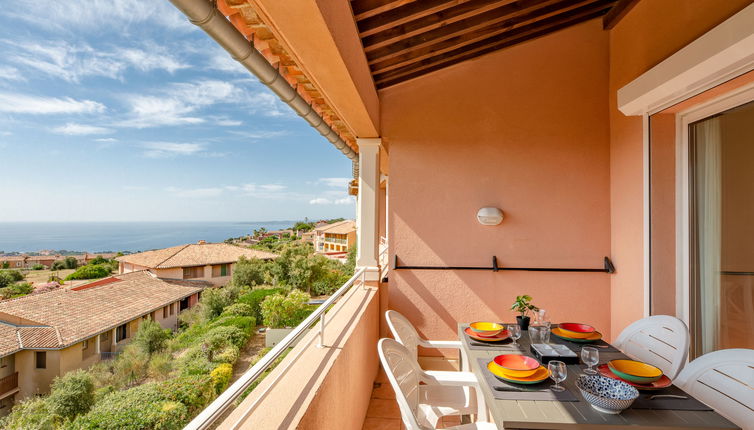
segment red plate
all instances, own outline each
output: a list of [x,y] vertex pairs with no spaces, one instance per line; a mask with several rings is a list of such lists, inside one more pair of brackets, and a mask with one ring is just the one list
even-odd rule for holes
[[509,333],[507,329],[503,330],[495,336],[480,336],[479,334],[472,331],[468,326],[464,331],[467,335],[473,339],[480,341],[491,342],[496,342],[507,339],[509,337]]
[[664,375],[659,379],[650,384],[639,384],[629,381],[623,379],[612,373],[607,364],[603,364],[596,367],[598,372],[603,376],[622,381],[627,383],[635,387],[640,390],[657,390],[669,387],[672,383],[671,379]]

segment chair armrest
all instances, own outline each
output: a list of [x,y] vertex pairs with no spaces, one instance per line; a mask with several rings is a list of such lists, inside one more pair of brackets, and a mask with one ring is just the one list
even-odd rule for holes
[[421,340],[420,346],[427,348],[433,348],[437,349],[441,348],[456,349],[461,349],[461,342],[452,340],[445,341],[429,340]]
[[472,372],[454,371],[425,371],[421,381],[431,386],[433,384],[451,386],[478,386],[479,384],[478,380]]

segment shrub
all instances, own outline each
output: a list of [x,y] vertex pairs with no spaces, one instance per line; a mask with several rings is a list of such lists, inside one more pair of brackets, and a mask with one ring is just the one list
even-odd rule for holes
[[265,289],[256,289],[239,297],[237,302],[251,305],[253,314],[257,322],[262,321],[261,306],[262,301],[268,296],[283,292],[283,288],[269,288]]
[[80,416],[73,422],[71,427],[78,429],[129,430],[157,429],[170,430],[182,428],[188,418],[188,408],[180,402],[170,400],[157,383],[148,383],[131,389],[113,392],[107,395],[99,402],[85,415]]
[[57,260],[56,262],[55,260],[51,266],[51,270],[57,271],[66,269],[66,267],[65,262],[61,260]]
[[74,272],[68,275],[64,280],[74,280],[93,279],[102,278],[108,276],[111,272],[110,267],[103,265],[87,265],[79,268]]
[[41,264],[38,263],[31,266],[32,271],[33,270],[41,270],[45,269],[45,266]]
[[0,295],[3,299],[7,299],[27,295],[33,292],[34,288],[32,284],[28,282],[19,282],[3,288],[0,288]]
[[193,415],[202,409],[212,401],[215,393],[211,376],[206,375],[182,375],[171,379],[160,384],[159,387],[160,392],[169,400],[179,402],[185,405],[188,409],[189,415]]
[[149,360],[149,355],[140,348],[133,345],[128,345],[113,363],[114,379],[114,385],[122,387],[134,385],[144,379],[147,373],[147,367]]
[[253,327],[255,327],[256,323],[255,319],[253,317],[239,316],[228,315],[224,315],[213,321],[207,325],[208,328],[212,328],[224,326],[231,326],[236,327],[242,330],[246,333],[250,332]]
[[270,263],[256,258],[248,259],[242,256],[235,265],[232,277],[232,283],[241,286],[254,286],[263,284],[265,281],[265,274],[269,271]]
[[243,316],[253,316],[254,311],[251,305],[244,303],[236,303],[225,308],[222,315]]
[[182,312],[178,314],[178,320],[181,326],[192,328],[204,322],[203,312],[200,306],[196,306]]
[[10,267],[10,263],[8,261],[4,261],[1,266],[2,269],[8,269]]
[[273,328],[282,328],[297,325],[301,318],[302,313],[309,312],[307,303],[310,299],[309,294],[298,290],[293,290],[286,296],[279,294],[268,296],[261,304],[263,320],[264,325]]
[[63,261],[66,269],[76,269],[78,266],[78,261],[75,257],[71,256],[67,256]]
[[217,352],[229,345],[233,345],[239,348],[243,346],[248,339],[248,334],[238,327],[232,326],[221,326],[213,328],[205,335],[203,345],[206,346],[208,352],[213,353]]
[[231,345],[226,347],[218,353],[213,357],[215,362],[222,363],[226,363],[233,364],[238,358],[240,354],[239,348],[233,345]]
[[213,383],[214,388],[216,393],[219,394],[226,389],[228,385],[232,376],[233,370],[232,365],[227,363],[223,363],[213,369],[210,375]]
[[207,320],[217,317],[223,312],[224,308],[230,304],[227,296],[221,288],[214,288],[205,290],[202,294],[201,303],[201,307],[203,311],[203,317]]
[[204,346],[205,345],[198,345],[188,349],[180,358],[178,367],[183,375],[207,375],[215,366],[208,357],[208,352]]
[[31,397],[14,406],[10,414],[3,419],[0,419],[0,428],[8,430],[26,430],[30,429],[41,430],[52,430],[57,428],[56,421],[60,419],[49,411],[46,399],[38,397]]
[[147,370],[147,373],[150,378],[157,380],[163,380],[168,378],[173,369],[173,358],[171,354],[167,353],[156,353],[150,358]]
[[9,276],[11,280],[11,282],[16,282],[21,281],[26,277],[18,270],[10,270],[2,272]]
[[53,414],[66,418],[74,419],[76,415],[87,413],[94,403],[94,384],[92,376],[88,373],[82,370],[65,373],[62,377],[56,377],[51,385],[51,393],[47,399],[48,410]]
[[160,324],[150,319],[142,321],[133,339],[132,344],[137,347],[149,355],[164,349],[167,341],[171,335],[171,331],[168,329],[163,329]]

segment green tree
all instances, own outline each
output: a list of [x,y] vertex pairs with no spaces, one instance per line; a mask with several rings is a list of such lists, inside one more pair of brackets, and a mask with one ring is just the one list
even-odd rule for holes
[[311,249],[309,246],[294,244],[290,244],[282,248],[277,258],[273,262],[270,269],[270,272],[276,283],[287,285],[290,283],[290,273],[294,260],[298,257],[305,257],[311,254]]
[[69,256],[64,259],[65,268],[70,269],[76,269],[78,266],[78,261],[75,257],[71,256]]
[[65,262],[61,260],[57,260],[56,262],[55,260],[51,266],[51,270],[57,271],[58,270],[62,270],[66,269],[66,267]]
[[64,280],[75,280],[96,279],[105,277],[111,274],[111,267],[104,265],[87,265],[79,268],[74,272],[68,275]]
[[169,329],[163,329],[160,324],[150,319],[142,321],[133,339],[132,344],[139,348],[150,356],[155,353],[161,351],[165,348],[167,340],[171,337],[171,333]]
[[51,386],[51,393],[47,399],[48,408],[51,413],[64,418],[74,419],[77,415],[88,412],[91,407],[94,403],[94,384],[93,379],[88,372],[81,370],[75,370],[77,371],[69,372],[60,377],[56,377]]
[[266,275],[270,269],[270,263],[260,259],[254,258],[248,259],[242,256],[235,265],[232,275],[232,281],[235,285],[242,286],[254,286],[264,284],[266,280]]
[[303,315],[308,314],[308,309],[307,304],[310,299],[309,294],[298,290],[292,290],[286,297],[281,294],[277,294],[266,297],[261,306],[261,310],[264,325],[273,328],[282,328],[296,326],[301,320]]
[[8,261],[4,261],[2,264],[2,269],[8,269],[10,267],[10,263]]

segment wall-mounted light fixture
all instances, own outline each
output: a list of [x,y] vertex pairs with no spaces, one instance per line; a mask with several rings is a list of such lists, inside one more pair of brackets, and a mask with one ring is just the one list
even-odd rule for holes
[[477,219],[480,224],[485,225],[497,225],[501,223],[504,217],[502,210],[498,208],[490,207],[482,207],[477,213]]

